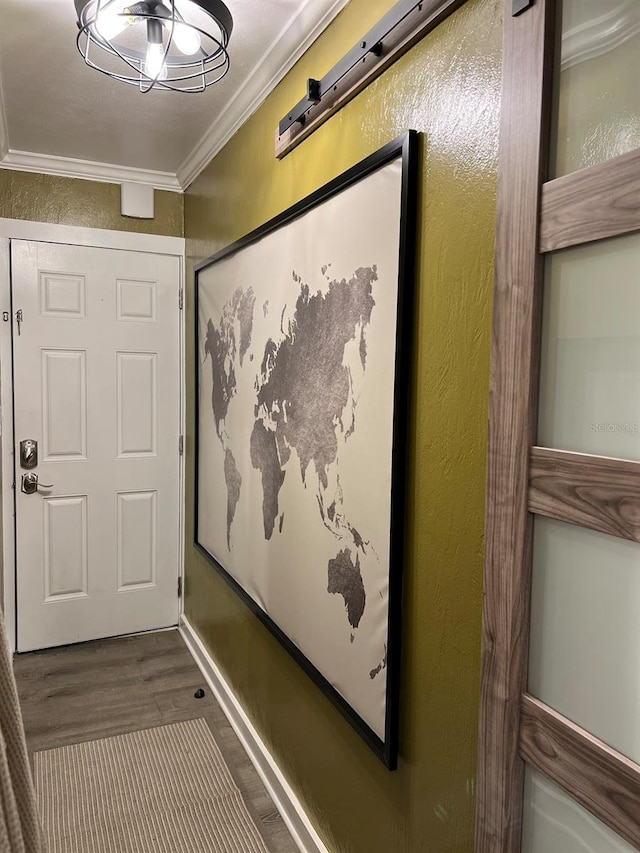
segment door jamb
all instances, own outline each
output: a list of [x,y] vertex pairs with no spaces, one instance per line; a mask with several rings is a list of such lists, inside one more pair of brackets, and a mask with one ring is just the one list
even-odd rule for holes
[[[2,602],[10,650],[15,652],[17,623],[16,594],[14,460],[12,339],[13,322],[11,300],[10,239],[17,239],[90,247],[115,249],[175,256],[179,261],[179,288],[185,292],[185,238],[35,222],[0,218],[0,313],[9,312],[9,321],[0,320],[0,455],[2,466],[0,501],[2,556]],[[185,387],[186,351],[185,311],[181,309],[179,318],[180,388],[180,434],[185,434],[186,402]],[[180,458],[179,509],[178,576],[183,579],[184,573],[185,465],[185,453]],[[182,615],[184,607],[184,582],[178,608],[178,618]]]

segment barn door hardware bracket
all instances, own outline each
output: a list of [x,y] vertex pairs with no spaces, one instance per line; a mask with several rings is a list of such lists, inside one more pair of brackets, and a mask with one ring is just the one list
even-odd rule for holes
[[321,99],[321,81],[317,80],[313,78],[308,78],[307,83],[307,98],[309,102],[314,103],[319,103]]
[[276,157],[282,158],[305,137],[356,95],[466,0],[399,0],[347,53],[334,67],[320,79],[313,77],[307,79],[307,94],[280,119],[276,134]]
[[535,0],[512,0],[512,16],[514,17],[519,15],[525,11],[533,6]]
[[304,124],[307,109],[314,104],[320,103],[322,97],[332,90],[351,69],[359,63],[367,61],[367,54],[372,53],[378,56],[382,54],[384,41],[395,28],[409,15],[424,5],[416,0],[400,0],[391,9],[320,81],[310,77],[307,86],[307,95],[288,113],[280,120],[278,133],[282,134],[296,122]]

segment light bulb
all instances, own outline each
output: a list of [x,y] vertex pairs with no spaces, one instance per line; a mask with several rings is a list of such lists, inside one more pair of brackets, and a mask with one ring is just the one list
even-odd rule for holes
[[114,2],[101,11],[96,20],[95,26],[97,31],[102,38],[108,41],[121,33],[128,26],[133,22],[133,18],[127,14],[128,10],[123,2]]
[[164,59],[165,50],[162,44],[150,42],[148,44],[144,71],[147,77],[154,79],[166,79],[167,75],[167,68]]
[[192,27],[180,22],[175,22],[173,32],[172,42],[175,44],[179,51],[186,55],[193,55],[201,48],[201,35]]

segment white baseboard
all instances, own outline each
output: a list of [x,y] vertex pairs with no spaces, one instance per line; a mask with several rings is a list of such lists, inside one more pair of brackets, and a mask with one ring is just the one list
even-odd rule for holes
[[204,645],[187,619],[181,615],[179,625],[179,630],[188,648],[258,773],[275,804],[301,853],[330,853],[319,837],[296,795],[282,773]]

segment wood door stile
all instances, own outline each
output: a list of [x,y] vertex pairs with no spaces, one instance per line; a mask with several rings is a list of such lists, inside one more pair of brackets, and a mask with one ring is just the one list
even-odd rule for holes
[[547,252],[640,230],[640,148],[602,163],[547,182],[542,189],[540,236],[540,252]]
[[582,526],[618,537],[640,542],[640,462],[570,452],[534,446],[531,451],[530,464],[529,510],[534,513]]
[[524,15],[513,18],[505,8],[502,106],[496,247],[496,258],[490,396],[483,624],[482,678],[480,700],[479,757],[477,792],[476,853],[517,853],[520,848],[524,767],[518,753],[520,699],[525,687],[527,666],[532,524],[528,509],[528,452],[535,438],[543,265],[538,250],[538,206],[540,187],[546,173],[546,163],[540,152],[547,137],[550,76],[549,35],[554,9],[553,0],[540,0]]
[[566,791],[583,806],[631,844],[640,849],[640,766],[533,697],[525,694],[522,700],[520,746],[521,756]]

